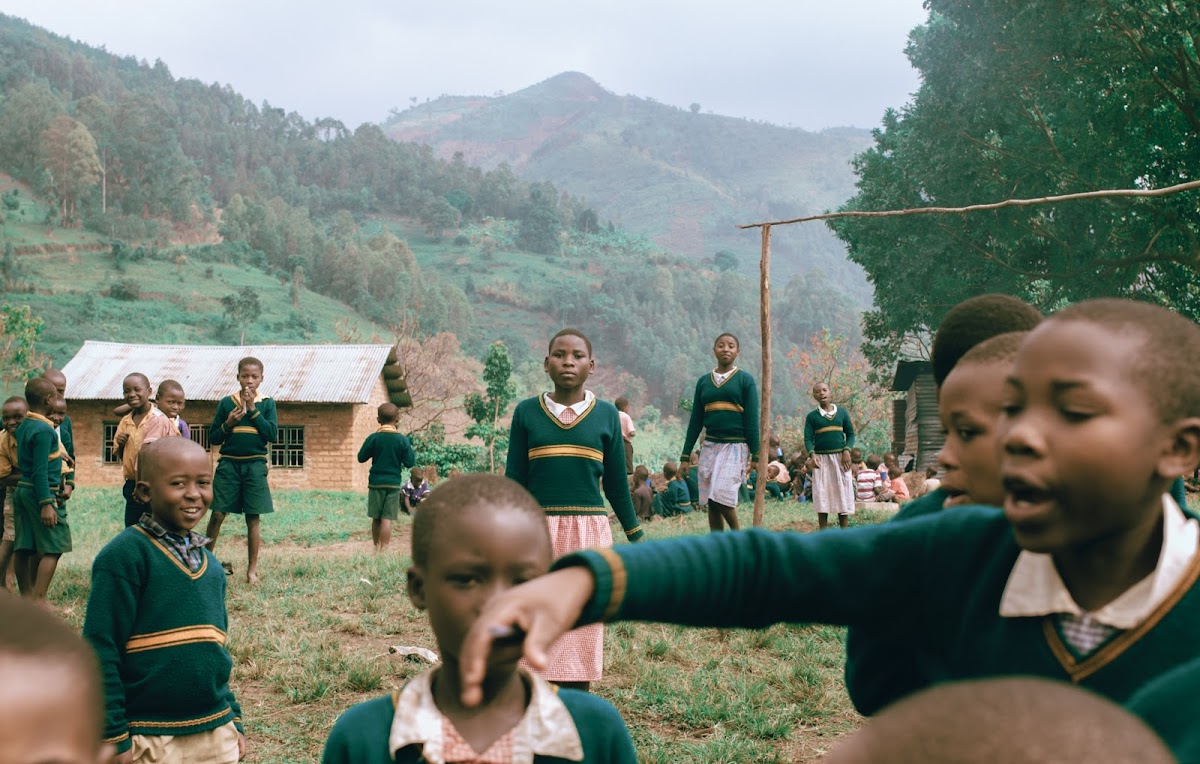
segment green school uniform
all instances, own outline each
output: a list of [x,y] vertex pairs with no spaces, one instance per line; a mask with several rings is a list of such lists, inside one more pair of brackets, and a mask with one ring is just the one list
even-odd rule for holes
[[278,433],[276,407],[273,399],[264,397],[255,401],[255,411],[248,414],[231,428],[227,424],[228,417],[238,405],[234,395],[223,398],[219,403],[209,433],[210,444],[220,446],[220,460],[214,474],[212,512],[247,514],[264,514],[273,512],[273,504],[267,478],[269,444],[277,441]]
[[[1001,509],[982,507],[961,507],[909,521],[857,528],[829,534],[772,533],[754,529],[736,533],[681,538],[641,545],[573,553],[554,566],[584,565],[594,573],[597,588],[578,625],[601,620],[645,620],[697,626],[758,628],[780,622],[870,626],[887,630],[912,647],[908,659],[920,687],[947,681],[1002,675],[1029,675],[1069,681],[1122,703],[1150,679],[1195,656],[1194,636],[1200,628],[1200,554],[1167,597],[1138,627],[1119,632],[1086,657],[1077,656],[1062,637],[1055,617],[1000,617],[998,605],[1020,550]],[[914,691],[907,676],[898,693]]]
[[[41,554],[61,554],[72,550],[72,541],[66,508],[57,505],[56,497],[62,478],[62,452],[52,423],[45,416],[30,412],[21,423],[14,434],[17,452],[17,469],[22,475],[14,491],[13,500],[15,539],[14,550],[19,552],[32,551]],[[57,525],[51,529],[41,521],[41,512],[47,506],[54,507],[57,517]]]

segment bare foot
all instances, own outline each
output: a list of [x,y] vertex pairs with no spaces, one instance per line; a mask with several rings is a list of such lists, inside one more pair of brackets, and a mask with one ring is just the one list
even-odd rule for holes
[[251,585],[255,585],[259,582],[259,578],[258,574],[254,571],[248,571],[246,577],[247,583]]

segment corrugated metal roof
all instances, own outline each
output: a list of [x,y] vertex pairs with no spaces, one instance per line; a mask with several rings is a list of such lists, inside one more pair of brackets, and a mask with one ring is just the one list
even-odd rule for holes
[[281,402],[316,403],[366,403],[391,349],[391,345],[274,345],[226,346],[149,345],[88,341],[62,369],[68,380],[67,398],[78,400],[118,400],[122,398],[122,381],[129,373],[142,372],[156,388],[161,380],[174,379],[181,383],[189,400],[216,401],[237,390],[236,367],[241,357],[254,356],[263,361],[265,374],[259,392]]

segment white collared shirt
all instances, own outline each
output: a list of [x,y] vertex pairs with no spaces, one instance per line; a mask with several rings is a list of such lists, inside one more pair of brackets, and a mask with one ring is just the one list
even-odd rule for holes
[[1154,571],[1112,601],[1095,611],[1085,612],[1074,600],[1062,580],[1050,554],[1021,551],[1012,569],[1000,602],[1000,616],[1005,617],[1033,617],[1054,614],[1064,614],[1086,618],[1113,628],[1124,630],[1137,626],[1162,602],[1170,595],[1185,574],[1200,546],[1200,524],[1185,515],[1170,496],[1164,494],[1162,503],[1164,516],[1162,548]]
[[827,419],[831,419],[835,417],[838,409],[836,404],[831,403],[829,409],[827,410],[823,408],[818,404],[818,409],[821,415]]
[[[584,761],[582,743],[573,718],[550,684],[544,680],[521,669],[521,673],[531,688],[529,705],[514,730],[512,764],[532,764],[535,755],[563,758],[572,761]],[[433,764],[444,764],[443,747],[443,716],[434,703],[431,680],[439,667],[434,667],[413,678],[399,693],[389,736],[389,751],[393,758],[399,750],[409,745],[421,744],[423,761]]]
[[727,372],[722,374],[717,372],[715,368],[712,372],[712,377],[715,384],[720,385],[724,383],[730,376],[738,370],[738,367],[734,366]]
[[547,409],[554,416],[561,419],[561,413],[567,408],[571,408],[577,416],[583,414],[596,396],[589,390],[584,390],[584,401],[568,406],[556,402],[551,399],[550,393],[543,393],[543,399]]

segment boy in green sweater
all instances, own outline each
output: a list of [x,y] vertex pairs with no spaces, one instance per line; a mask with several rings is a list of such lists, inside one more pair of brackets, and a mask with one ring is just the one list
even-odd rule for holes
[[401,510],[401,489],[404,484],[403,469],[415,465],[415,454],[409,439],[398,431],[400,409],[388,401],[377,408],[377,422],[381,425],[377,431],[368,436],[360,448],[356,459],[361,463],[371,460],[371,466],[368,479],[368,515],[371,520],[371,533],[376,552],[383,552],[390,541],[392,525]]
[[111,747],[103,745],[99,735],[103,725],[103,698],[96,658],[90,646],[68,625],[41,607],[20,598],[0,596],[0,700],[0,761],[9,764],[107,764],[112,758]]
[[603,620],[655,620],[689,625],[759,627],[782,621],[875,626],[911,636],[912,662],[921,686],[992,675],[1025,674],[1069,681],[1122,703],[1147,681],[1196,654],[1188,635],[1200,627],[1200,561],[1197,518],[1163,498],[1169,483],[1200,460],[1200,327],[1161,307],[1124,300],[1092,300],[1066,308],[1028,334],[1007,377],[1003,419],[998,429],[1005,508],[965,507],[903,522],[854,529],[832,536],[750,531],[725,537],[684,538],[614,550],[580,552],[556,562],[557,572],[492,601],[468,637],[462,654],[465,702],[474,702],[490,635],[517,625],[527,633],[525,652],[534,668],[543,665],[546,646],[568,627]]
[[139,521],[111,540],[95,557],[83,633],[99,656],[105,691],[105,741],[116,746],[115,764],[169,761],[199,761],[235,764],[246,752],[239,706],[228,684],[233,661],[227,649],[226,579],[215,556],[204,547],[208,539],[194,532],[213,499],[212,470],[208,452],[188,438],[166,438],[147,444],[140,453],[135,493],[148,510]]
[[[257,566],[261,545],[260,516],[274,511],[267,477],[269,445],[277,440],[278,429],[275,401],[258,393],[264,371],[262,362],[252,356],[239,360],[237,371],[238,391],[219,402],[209,433],[210,445],[220,445],[220,457],[213,481],[213,509],[206,532],[210,540],[208,548],[214,552],[222,524],[228,513],[243,514],[246,520],[248,561],[246,579],[251,585],[258,582]],[[227,572],[233,572],[230,565],[222,564]]]
[[609,703],[589,693],[556,687],[519,667],[520,641],[498,642],[481,677],[481,698],[475,709],[461,704],[462,687],[458,658],[462,640],[487,602],[501,593],[549,570],[552,543],[541,507],[525,489],[508,479],[482,473],[449,479],[433,491],[415,515],[412,528],[412,565],[407,572],[407,592],[414,606],[427,613],[443,662],[412,679],[393,694],[354,706],[339,718],[329,736],[323,755],[323,764],[373,764],[477,761],[546,764],[586,761],[635,764],[636,756],[623,719]]
[[17,467],[21,477],[14,491],[14,510],[16,571],[21,592],[36,599],[45,599],[61,554],[71,551],[72,543],[66,508],[57,504],[57,496],[62,480],[62,453],[57,435],[49,418],[58,396],[53,384],[38,376],[27,383],[24,391],[29,411],[15,431]]
[[668,462],[663,466],[662,473],[667,482],[667,486],[665,490],[654,498],[655,513],[664,518],[687,514],[692,511],[692,506],[686,483],[679,473],[679,469],[673,462]]

